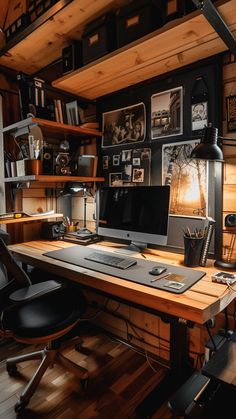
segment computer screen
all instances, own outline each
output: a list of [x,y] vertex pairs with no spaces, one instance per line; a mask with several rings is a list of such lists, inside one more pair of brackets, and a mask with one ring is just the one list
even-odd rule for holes
[[98,191],[98,234],[107,237],[125,239],[131,241],[131,247],[126,250],[136,250],[142,251],[149,244],[166,245],[167,241],[170,190],[169,186],[141,186],[139,187],[104,187]]

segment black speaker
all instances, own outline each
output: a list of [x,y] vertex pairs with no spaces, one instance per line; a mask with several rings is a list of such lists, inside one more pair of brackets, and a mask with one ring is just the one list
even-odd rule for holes
[[231,213],[233,214],[228,214],[225,218],[225,226],[228,227],[236,227],[236,214],[235,214]]
[[54,156],[53,149],[48,148],[44,148],[43,151],[43,174],[53,175],[54,173]]
[[43,222],[42,225],[42,238],[50,240],[62,238],[61,237],[65,235],[66,229],[62,221],[58,221],[58,222],[53,221],[51,222]]
[[78,68],[82,66],[82,41],[75,41],[70,45],[62,49],[62,60],[63,74],[66,74],[77,69]]

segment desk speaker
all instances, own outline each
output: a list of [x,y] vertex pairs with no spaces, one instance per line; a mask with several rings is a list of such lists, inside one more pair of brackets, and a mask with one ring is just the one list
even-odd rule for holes
[[236,227],[236,214],[228,214],[225,218],[225,226],[228,227]]

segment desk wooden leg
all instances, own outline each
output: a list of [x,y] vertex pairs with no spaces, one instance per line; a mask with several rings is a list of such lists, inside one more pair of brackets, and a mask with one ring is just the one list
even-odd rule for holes
[[153,414],[168,398],[192,373],[193,369],[190,364],[188,357],[188,327],[186,323],[177,318],[172,318],[170,321],[170,369],[164,378],[138,406],[136,410],[139,416],[143,418],[150,418]]

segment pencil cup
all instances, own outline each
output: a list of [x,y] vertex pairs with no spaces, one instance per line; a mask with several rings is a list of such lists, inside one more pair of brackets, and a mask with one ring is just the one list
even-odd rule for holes
[[42,161],[40,160],[34,159],[30,159],[32,160],[25,160],[25,174],[28,175],[40,175],[42,172]]
[[203,247],[204,241],[204,237],[195,237],[193,238],[184,236],[184,265],[190,267],[195,267],[199,266],[201,253]]

